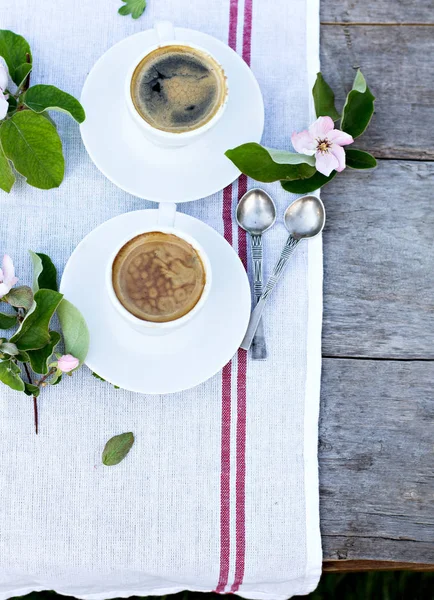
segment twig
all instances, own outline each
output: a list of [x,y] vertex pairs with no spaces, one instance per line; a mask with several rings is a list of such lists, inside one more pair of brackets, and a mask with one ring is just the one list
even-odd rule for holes
[[[37,397],[33,395],[34,418],[35,426],[35,430],[36,436],[38,433],[38,412]],[[27,363],[24,362],[24,368],[29,381],[29,384],[32,384],[32,380],[30,372]]]

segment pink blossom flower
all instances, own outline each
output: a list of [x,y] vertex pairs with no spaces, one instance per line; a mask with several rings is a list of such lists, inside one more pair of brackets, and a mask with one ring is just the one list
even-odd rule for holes
[[64,373],[67,373],[79,366],[80,360],[69,354],[67,354],[60,357],[57,364],[58,369]]
[[3,258],[2,267],[0,270],[0,299],[4,296],[9,293],[13,286],[17,283],[18,279],[15,275],[15,271],[14,266],[12,260],[9,255],[5,254]]
[[340,172],[345,168],[345,150],[341,147],[350,144],[354,141],[351,135],[339,130],[334,129],[334,123],[331,117],[319,117],[308,129],[299,133],[293,132],[291,139],[292,143],[296,152],[316,157],[316,169],[325,176],[329,176],[333,170]]
[[7,70],[4,65],[0,63],[0,120],[5,119],[9,106],[8,101],[7,103],[8,94],[5,94],[5,90],[7,89],[8,83],[8,74]]

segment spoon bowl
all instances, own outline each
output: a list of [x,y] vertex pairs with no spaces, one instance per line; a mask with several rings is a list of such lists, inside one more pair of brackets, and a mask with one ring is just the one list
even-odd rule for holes
[[298,199],[287,208],[284,215],[284,222],[287,229],[291,236],[296,240],[311,238],[317,235],[323,230],[325,223],[325,209],[321,200],[315,196],[311,195],[307,195]]
[[237,207],[236,216],[237,222],[240,227],[252,235],[260,235],[269,229],[274,223],[276,219],[276,207],[271,197],[262,189],[256,188],[248,191],[241,199]]

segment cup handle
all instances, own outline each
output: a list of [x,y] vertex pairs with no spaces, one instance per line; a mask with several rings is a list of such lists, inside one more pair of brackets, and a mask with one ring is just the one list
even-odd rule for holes
[[154,24],[154,28],[158,39],[158,44],[162,44],[175,40],[175,29],[172,23],[168,21],[158,21]]
[[165,202],[163,203],[159,203],[158,214],[158,225],[161,227],[165,227],[169,228],[174,226],[176,215],[176,210],[177,208],[175,203],[169,202]]

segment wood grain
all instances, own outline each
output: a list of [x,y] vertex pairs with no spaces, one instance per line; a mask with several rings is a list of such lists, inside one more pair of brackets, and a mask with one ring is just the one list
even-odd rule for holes
[[401,24],[410,23],[416,23],[420,24],[429,23],[434,23],[434,13],[432,0],[374,0],[370,2],[364,2],[353,0],[321,0],[321,21],[337,23],[344,22],[375,23],[397,23]]
[[408,563],[388,561],[355,560],[337,560],[333,561],[323,561],[323,572],[350,572],[373,571],[394,571],[398,570],[413,571],[434,571],[434,564],[414,563]]
[[420,358],[434,360],[434,206],[433,202],[434,164],[425,162],[391,161],[380,161],[377,169],[372,171],[355,171],[348,169],[322,190],[322,197],[326,207],[327,219],[324,235],[324,302],[323,353],[327,356],[346,356],[409,359]]
[[[406,159],[434,159],[434,85],[434,63],[432,56],[434,28],[426,26],[408,27],[327,25],[321,27],[321,69],[326,79],[335,91],[338,109],[342,107],[347,93],[350,89],[357,68],[361,68],[376,99],[376,111],[369,129],[357,141],[357,146],[368,150],[378,157]],[[363,11],[367,3],[358,3]]]
[[433,457],[434,377],[434,363],[426,362],[377,361],[342,359],[324,359],[323,366],[319,446],[321,515],[324,560],[368,560],[434,564],[434,514],[432,509],[434,498]]

